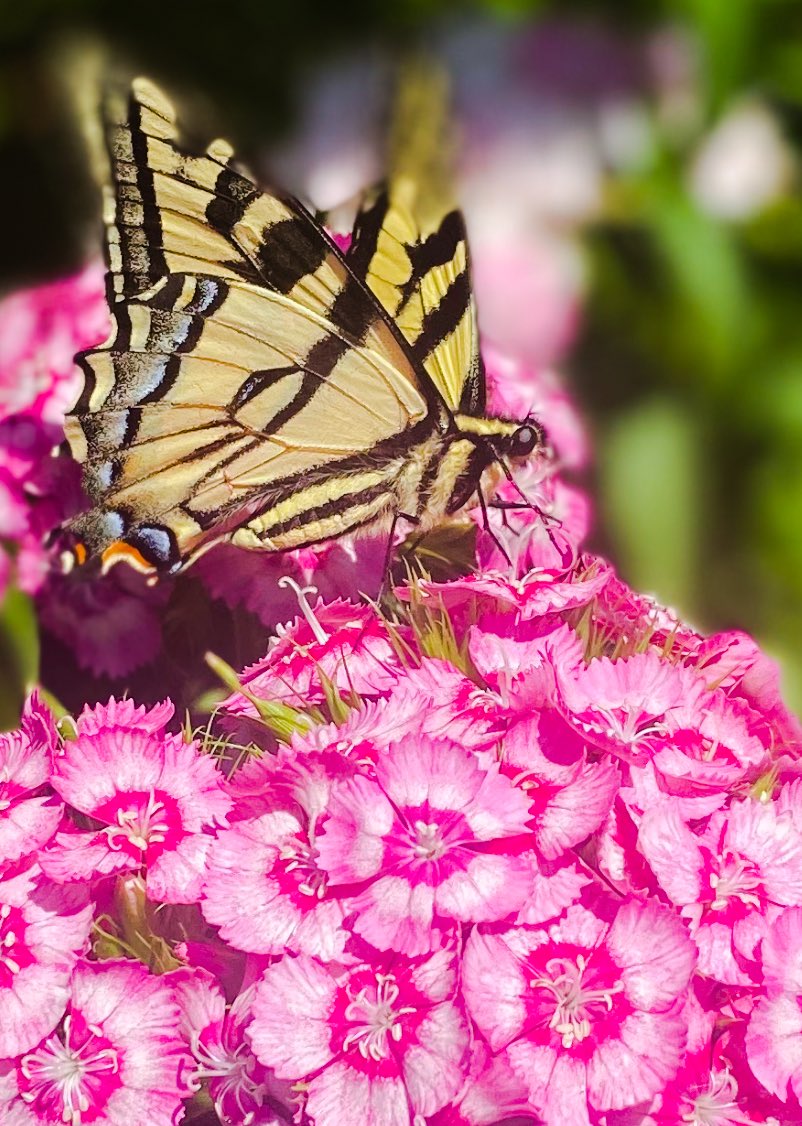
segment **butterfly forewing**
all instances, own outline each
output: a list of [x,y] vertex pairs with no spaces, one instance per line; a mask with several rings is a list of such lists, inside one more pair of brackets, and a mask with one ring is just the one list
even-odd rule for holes
[[240,278],[290,297],[312,311],[330,315],[346,331],[358,337],[382,314],[365,294],[315,221],[294,199],[262,192],[246,173],[234,165],[231,147],[219,139],[197,155],[180,146],[174,107],[158,88],[145,79],[136,79],[128,96],[118,92],[109,98],[106,111],[110,172],[107,207],[109,259],[115,295],[127,297],[147,290],[164,275],[172,273],[208,274],[223,278]]
[[348,261],[388,311],[451,410],[479,413],[484,409],[484,379],[481,364],[475,308],[471,289],[466,232],[460,212],[445,205],[439,208],[421,207],[415,187],[402,176],[367,202],[358,219]]
[[172,532],[183,557],[217,528],[223,535],[228,525],[296,494],[310,474],[334,463],[340,472],[356,472],[355,455],[383,466],[393,462],[392,439],[426,422],[429,411],[403,350],[381,320],[375,322],[358,345],[333,323],[289,297],[234,280],[173,274],[139,297],[130,299],[119,314],[117,335],[106,347],[83,356],[87,377],[84,398],[67,426],[75,451],[83,450],[87,491],[103,511],[82,520],[88,530],[109,527],[108,512],[119,513],[126,523],[162,524]]

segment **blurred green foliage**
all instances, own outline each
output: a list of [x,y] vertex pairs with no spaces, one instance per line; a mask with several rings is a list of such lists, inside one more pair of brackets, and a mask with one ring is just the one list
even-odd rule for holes
[[[631,37],[666,24],[685,27],[699,53],[699,117],[692,131],[675,136],[654,122],[654,150],[640,168],[614,178],[602,219],[585,234],[593,269],[584,332],[568,364],[596,430],[600,508],[598,544],[616,560],[627,580],[669,602],[703,628],[748,628],[785,662],[789,700],[802,708],[802,199],[794,191],[745,222],[724,222],[702,211],[688,191],[687,166],[700,139],[742,95],[759,95],[772,107],[796,156],[802,141],[802,4],[797,0],[543,0],[486,0],[469,5],[438,0],[274,4],[259,0],[230,0],[226,5],[88,0],[3,0],[0,10],[0,223],[4,253],[0,277],[6,285],[57,272],[78,261],[94,203],[48,69],[50,48],[63,31],[99,34],[152,74],[201,88],[246,147],[288,130],[299,75],[345,46],[415,43],[451,17],[480,13],[506,22],[547,16],[600,23]],[[7,604],[0,632],[19,669],[29,673],[31,624],[21,602]]]

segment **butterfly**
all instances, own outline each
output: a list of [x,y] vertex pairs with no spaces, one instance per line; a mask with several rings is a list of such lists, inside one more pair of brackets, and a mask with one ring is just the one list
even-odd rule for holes
[[96,558],[104,571],[121,559],[145,573],[175,573],[215,542],[229,541],[244,548],[277,551],[303,547],[369,526],[390,527],[403,516],[425,530],[482,494],[484,472],[529,456],[544,445],[543,431],[536,419],[512,420],[485,415],[485,379],[479,348],[464,221],[457,209],[421,207],[415,184],[400,176],[369,198],[358,215],[349,249],[344,254],[313,215],[291,196],[261,190],[222,139],[195,150],[182,141],[173,104],[152,82],[139,77],[128,89],[108,96],[104,120],[109,184],[104,204],[107,238],[107,291],[113,326],[108,342],[75,357],[84,373],[83,391],[66,424],[67,441],[83,468],[83,485],[92,506],[68,526],[73,562]]

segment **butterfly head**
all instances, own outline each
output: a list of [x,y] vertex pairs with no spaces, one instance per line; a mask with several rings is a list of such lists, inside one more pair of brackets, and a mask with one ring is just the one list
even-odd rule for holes
[[483,446],[490,456],[490,460],[499,460],[504,461],[526,459],[545,445],[545,431],[537,419],[530,417],[522,421],[459,414],[455,416],[457,428],[462,436],[469,437],[479,446]]

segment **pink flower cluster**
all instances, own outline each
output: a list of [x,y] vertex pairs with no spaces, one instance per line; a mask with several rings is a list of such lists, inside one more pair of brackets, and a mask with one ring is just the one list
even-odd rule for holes
[[36,694],[29,700],[19,729],[0,738],[0,1120],[16,1125],[174,1123],[212,1103],[223,1125],[489,1126],[511,1121],[579,1126],[796,1122],[802,1120],[802,730],[780,701],[776,669],[744,634],[702,636],[625,587],[599,559],[581,556],[513,578],[493,571],[401,590],[407,606],[394,623],[350,602],[299,601],[301,609],[220,708],[217,729],[179,730],[169,701],[149,709],[113,698],[55,726]]
[[82,379],[72,360],[76,351],[99,344],[109,332],[109,317],[104,294],[104,274],[102,264],[96,261],[74,276],[13,294],[0,301],[0,546],[0,591],[4,590],[13,572],[17,583],[29,593],[39,589],[47,573],[48,557],[42,546],[43,536],[79,505],[78,474],[66,459],[54,459],[49,454],[63,438],[64,414],[77,396]]

